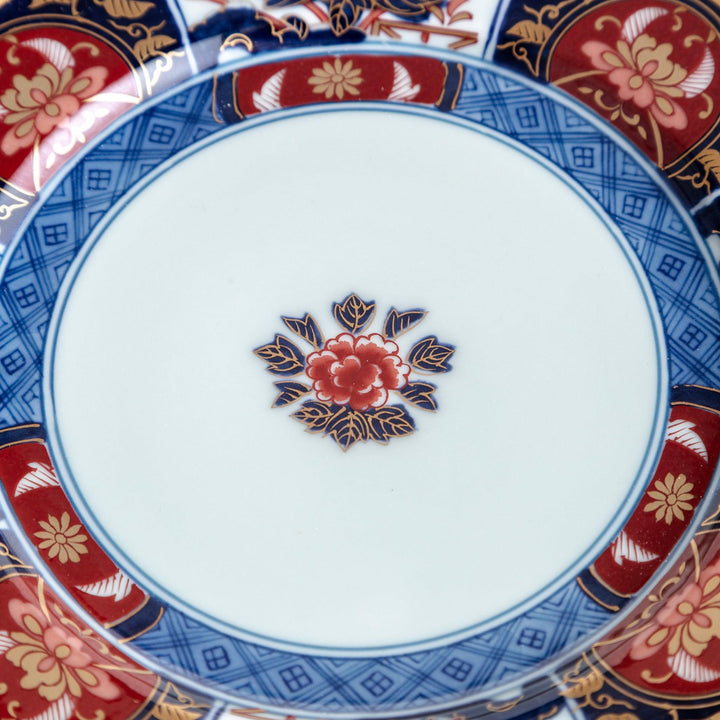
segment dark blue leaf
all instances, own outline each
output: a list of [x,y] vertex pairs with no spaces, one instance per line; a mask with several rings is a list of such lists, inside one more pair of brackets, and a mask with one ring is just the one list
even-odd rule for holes
[[407,384],[407,386],[398,392],[413,405],[422,409],[433,411],[437,410],[437,403],[434,396],[436,386],[429,383],[419,382]]
[[328,11],[331,27],[334,33],[339,36],[351,29],[355,24],[359,18],[362,11],[367,5],[361,0],[330,0],[328,6]]
[[314,433],[324,432],[338,410],[336,406],[331,406],[330,404],[318,401],[307,401],[302,404],[300,408],[290,415],[305,425],[307,430]]
[[311,388],[301,383],[293,382],[278,382],[274,384],[280,392],[274,402],[272,407],[281,407],[290,404],[311,391]]
[[322,333],[317,323],[312,316],[306,313],[303,318],[292,318],[283,316],[282,319],[288,328],[294,333],[308,342],[317,350],[321,348],[324,342]]
[[309,26],[307,22],[299,16],[291,15],[283,18],[290,28],[295,31],[299,38],[303,40],[307,38],[309,31]]
[[419,309],[400,312],[393,307],[389,312],[386,318],[383,331],[385,336],[390,339],[393,339],[408,331],[412,327],[422,321],[427,314],[427,312]]
[[369,439],[369,429],[367,421],[363,413],[344,407],[335,414],[325,430],[325,434],[333,438],[342,449],[346,451],[358,441]]
[[400,16],[407,17],[423,16],[427,15],[429,8],[435,5],[440,5],[442,0],[375,0],[375,6],[383,9]]
[[333,303],[333,314],[337,322],[346,330],[354,334],[358,332],[371,322],[375,312],[375,302],[371,301],[365,302],[355,294],[351,294],[345,298],[341,303]]
[[412,347],[408,356],[408,362],[412,367],[421,372],[440,373],[449,371],[452,367],[447,363],[455,351],[454,346],[440,343],[436,336],[429,336],[419,341]]
[[375,410],[369,411],[364,414],[370,429],[370,435],[373,440],[380,443],[387,443],[391,438],[405,436],[412,434],[415,429],[415,424],[412,418],[403,407],[399,406],[386,406]]
[[273,374],[284,376],[292,376],[298,374],[303,371],[305,363],[305,357],[301,350],[288,339],[281,335],[277,334],[273,342],[255,349],[254,353],[268,364],[267,370]]

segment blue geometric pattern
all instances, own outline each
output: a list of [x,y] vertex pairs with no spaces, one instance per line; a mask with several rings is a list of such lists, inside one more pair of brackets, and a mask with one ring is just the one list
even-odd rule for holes
[[[464,640],[425,651],[367,658],[318,656],[282,651],[237,638],[195,621],[176,608],[168,607],[158,626],[129,643],[167,668],[202,677],[246,702],[306,708],[326,714],[338,709],[366,712],[421,707],[465,696],[515,677],[606,623],[612,614],[588,598],[573,580],[544,601],[518,617]],[[720,385],[720,359],[713,339],[720,334],[716,291],[691,233],[655,180],[602,130],[588,123],[583,116],[552,100],[542,88],[532,88],[468,61],[455,116],[493,129],[538,152],[585,188],[622,230],[645,269],[657,299],[666,332],[672,384]],[[44,423],[40,387],[45,335],[61,281],[95,225],[146,174],[183,149],[222,128],[213,117],[211,105],[212,80],[207,79],[131,119],[74,165],[58,188],[47,199],[18,243],[8,251],[9,263],[0,284],[0,427],[33,421]]]
[[467,68],[461,96],[456,106],[456,114],[490,127],[530,147],[549,159],[587,190],[604,208],[634,249],[650,281],[663,319],[670,360],[670,384],[696,384],[715,387],[720,383],[720,347],[714,340],[720,333],[720,320],[715,289],[703,259],[679,216],[653,178],[605,134],[579,116],[532,89],[479,69]]
[[228,636],[199,623],[173,608],[168,608],[160,624],[132,644],[163,662],[208,679],[225,689],[267,704],[290,704],[294,707],[326,711],[350,707],[366,712],[387,710],[391,707],[421,706],[428,703],[463,697],[476,690],[510,679],[605,623],[613,614],[594,602],[572,581],[538,607],[526,614],[497,628],[460,642],[427,651],[377,658],[355,659],[305,656],[273,649]]

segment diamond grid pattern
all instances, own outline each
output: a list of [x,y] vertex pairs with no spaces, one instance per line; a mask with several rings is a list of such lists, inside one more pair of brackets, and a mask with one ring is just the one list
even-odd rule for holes
[[[535,608],[491,630],[457,643],[422,652],[376,658],[343,658],[310,656],[281,651],[225,635],[169,607],[158,625],[132,642],[136,647],[184,673],[199,675],[227,690],[264,703],[288,704],[328,712],[340,706],[371,711],[452,699],[512,677],[602,625],[611,614],[592,602],[572,581]],[[626,235],[651,280],[668,333],[673,383],[690,382],[716,386],[720,380],[720,358],[701,337],[713,338],[720,334],[715,293],[702,260],[680,218],[643,169],[608,138],[569,109],[556,105],[541,93],[484,70],[468,68],[455,114],[495,129],[544,155],[593,195]],[[47,326],[59,286],[77,253],[98,221],[146,173],[198,139],[220,130],[210,111],[211,85],[202,84],[134,118],[75,166],[62,185],[47,201],[13,254],[0,288],[0,391],[6,408],[0,423],[42,422],[39,371]]]
[[[697,342],[684,333],[689,319],[706,338],[717,338],[720,332],[716,309],[700,302],[711,283],[703,261],[677,213],[653,181],[631,157],[604,135],[565,108],[561,108],[532,90],[476,69],[467,69],[462,95],[455,108],[459,115],[478,121],[489,108],[494,108],[495,127],[544,155],[592,194],[597,199],[631,244],[651,281],[666,327],[671,357],[671,384],[694,383],[716,387],[720,381],[718,350],[712,342]],[[668,252],[688,263],[674,279],[660,269]],[[590,166],[577,163],[578,153],[572,150],[580,146],[594,151],[600,162]],[[520,119],[528,115],[514,111],[519,107],[532,107],[538,124],[532,130]]]

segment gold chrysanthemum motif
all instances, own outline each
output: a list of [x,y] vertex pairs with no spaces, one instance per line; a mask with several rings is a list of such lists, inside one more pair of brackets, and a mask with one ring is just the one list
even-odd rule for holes
[[658,480],[654,484],[655,490],[650,490],[647,494],[655,501],[645,504],[644,512],[655,512],[656,521],[664,520],[669,526],[675,518],[681,521],[685,519],[684,512],[692,510],[692,505],[688,502],[695,497],[690,492],[693,488],[693,484],[686,481],[686,476],[682,473],[675,478],[672,474],[668,473],[663,481]]
[[53,516],[48,516],[47,521],[38,521],[42,531],[36,532],[34,536],[43,541],[38,545],[39,549],[48,549],[48,556],[51,560],[57,557],[62,564],[69,562],[76,563],[80,561],[80,555],[89,553],[84,543],[89,539],[86,535],[80,534],[81,524],[70,525],[70,518],[68,513],[64,512],[59,520]]
[[308,80],[308,84],[313,85],[313,93],[324,94],[326,99],[331,99],[335,97],[339,100],[343,99],[346,93],[353,96],[360,95],[357,86],[363,82],[361,75],[362,71],[358,68],[353,68],[353,63],[350,59],[344,64],[337,57],[332,65],[328,60],[324,62],[322,68],[314,68],[311,76]]

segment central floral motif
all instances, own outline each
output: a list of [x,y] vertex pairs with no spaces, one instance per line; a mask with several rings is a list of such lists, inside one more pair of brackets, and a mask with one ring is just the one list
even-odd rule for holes
[[401,360],[397,344],[376,333],[366,336],[355,337],[348,333],[344,333],[327,342],[322,351],[313,353],[307,357],[307,374],[313,381],[313,387],[319,400],[331,402],[340,405],[349,405],[353,410],[364,411],[371,407],[378,408],[386,404],[389,396],[388,390],[400,390],[407,385],[411,368]]
[[381,332],[367,332],[375,316],[376,304],[352,294],[332,306],[333,316],[343,331],[326,342],[317,321],[307,313],[303,318],[281,317],[290,330],[314,349],[307,355],[287,337],[277,334],[273,342],[255,349],[255,354],[267,363],[267,369],[271,374],[284,377],[303,375],[311,380],[311,385],[295,381],[275,382],[278,392],[273,407],[284,407],[307,395],[314,395],[315,399],[304,401],[292,416],[305,425],[307,431],[333,438],[344,451],[359,441],[373,441],[384,444],[393,438],[411,435],[415,429],[415,422],[403,404],[388,404],[392,393],[396,393],[401,401],[415,407],[431,411],[436,411],[435,384],[412,379],[412,373],[440,374],[451,370],[448,362],[454,351],[453,346],[439,342],[436,336],[426,336],[413,343],[404,359],[396,339],[417,326],[428,314],[423,310],[398,311],[393,307],[386,315]]

